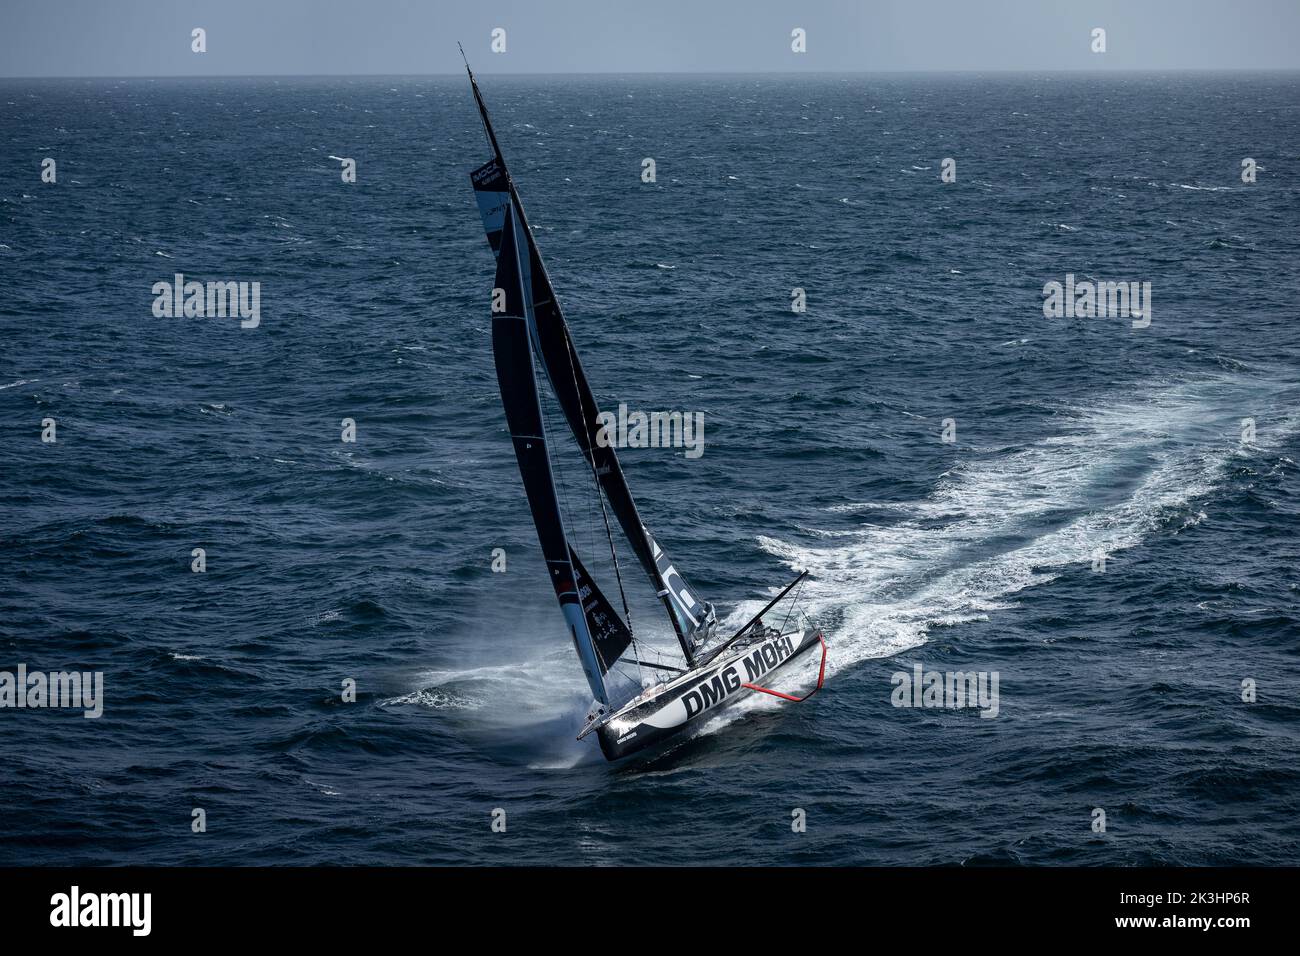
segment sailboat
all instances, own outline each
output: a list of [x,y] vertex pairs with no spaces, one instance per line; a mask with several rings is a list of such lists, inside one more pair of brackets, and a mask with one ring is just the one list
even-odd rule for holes
[[[477,82],[466,61],[471,87],[493,155],[470,174],[474,195],[496,263],[491,326],[493,352],[505,416],[548,574],[594,700],[577,738],[595,733],[604,756],[613,762],[673,737],[741,697],[760,692],[790,701],[805,701],[823,685],[826,653],[825,637],[796,608],[806,573],[801,573],[740,629],[724,640],[713,605],[704,601],[643,523],[612,443],[598,441],[600,413],[501,150]],[[557,496],[554,461],[542,404],[542,385],[547,383],[593,478],[624,613],[618,613],[580,559]],[[661,603],[676,637],[680,656],[669,663],[635,637],[609,515],[610,511]],[[766,687],[776,673],[819,645],[822,655],[815,688],[799,697]],[[784,600],[788,604],[781,627],[763,623]]]

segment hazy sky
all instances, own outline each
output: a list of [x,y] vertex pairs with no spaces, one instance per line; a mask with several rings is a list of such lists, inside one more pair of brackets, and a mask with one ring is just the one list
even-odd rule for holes
[[[454,41],[462,40],[475,68],[488,72],[632,72],[1137,69],[1300,69],[1300,0],[614,0],[171,0],[0,0],[0,76],[130,76],[274,74],[412,74],[456,72],[461,67]],[[1107,53],[1090,52],[1090,32],[1095,26],[1107,29]],[[207,53],[191,53],[190,30],[198,26],[207,30]],[[807,53],[791,53],[790,33],[795,26],[807,30]],[[506,29],[507,52],[495,55],[488,47],[494,27]]]

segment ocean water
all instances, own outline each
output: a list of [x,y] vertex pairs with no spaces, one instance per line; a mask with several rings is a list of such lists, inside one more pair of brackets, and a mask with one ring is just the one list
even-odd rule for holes
[[[1300,864],[1300,543],[1300,333],[1297,329],[1300,81],[1296,75],[700,76],[482,77],[480,81],[596,393],[606,407],[703,412],[706,452],[629,448],[621,456],[646,522],[700,590],[734,622],[801,568],[812,574],[802,599],[830,640],[827,687],[804,705],[747,701],[665,751],[612,767],[575,734],[589,698],[547,583],[503,421],[488,336],[492,266],[466,175],[489,155],[464,78],[0,81],[0,670],[95,670],[105,675],[102,718],[55,710],[0,710],[0,864]],[[1152,283],[1152,321],[1043,317],[1043,285],[1067,277]],[[261,282],[261,321],[153,317],[153,283],[186,278]],[[999,712],[894,707],[892,674],[923,669],[997,672]],[[581,548],[601,551],[576,453],[563,476]],[[639,634],[667,639],[645,581],[625,573]],[[334,156],[357,160],[357,183],[343,183]],[[44,157],[57,160],[57,184],[39,180]],[[807,313],[790,311],[792,288],[807,290]],[[1241,182],[1244,157],[1260,164],[1257,183]],[[944,157],[956,159],[957,182],[939,180]],[[192,549],[206,549],[206,572],[190,571]]]

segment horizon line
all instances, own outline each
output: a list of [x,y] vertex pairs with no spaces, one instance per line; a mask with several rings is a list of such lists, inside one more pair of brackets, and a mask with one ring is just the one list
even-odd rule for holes
[[[569,71],[505,71],[483,75],[503,77],[693,76],[844,76],[909,75],[922,76],[968,74],[1024,75],[1083,74],[1096,76],[1109,75],[1190,74],[1208,75],[1225,74],[1277,74],[1300,73],[1300,67],[1128,68],[1109,69],[1077,68],[1025,69],[971,67],[963,68],[849,70],[650,70],[573,72]],[[0,75],[0,81],[15,80],[126,80],[217,79],[413,78],[424,77],[462,77],[463,69],[447,72],[403,73],[201,73],[175,74],[50,74]]]

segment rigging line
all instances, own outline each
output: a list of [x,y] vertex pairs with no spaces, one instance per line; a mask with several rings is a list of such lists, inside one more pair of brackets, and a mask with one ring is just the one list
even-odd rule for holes
[[[588,513],[588,540],[587,544],[589,553],[594,560],[596,553],[596,529],[594,521],[595,514],[595,510],[590,496],[585,495]],[[594,489],[594,497],[599,500],[601,493],[598,484]]]
[[[577,525],[576,512],[570,496],[570,486],[560,456],[557,445],[552,459],[553,467],[563,500],[563,520],[566,530],[566,536],[572,531],[574,543],[580,543],[576,536]],[[561,418],[565,415],[557,393],[548,376],[544,376],[545,386],[541,391],[547,400],[547,407],[553,409]],[[588,545],[594,554],[594,512],[588,500],[589,530],[589,538]],[[547,420],[543,417],[544,433],[550,449],[550,431],[544,427]]]
[[[564,489],[564,506],[567,511],[565,518],[565,533],[571,536],[572,545],[582,544],[577,535],[577,512],[569,495],[568,479],[563,474],[563,468],[560,464],[559,447],[555,447],[555,470],[560,473],[560,481]],[[595,513],[589,498],[580,493],[582,489],[573,489],[573,497],[578,498],[578,507],[586,504],[586,516],[588,523],[586,544],[589,554],[595,554]],[[559,415],[564,417],[564,406],[560,404],[559,393],[555,393],[555,387],[548,375],[546,379],[547,393]]]
[[[567,540],[570,528],[577,528],[573,517],[574,511],[570,497],[570,488],[560,456],[558,447],[553,448],[550,436],[550,429],[547,423],[547,417],[544,413],[541,417],[544,438],[547,448],[547,454],[556,478],[560,494],[556,499],[562,498],[561,517]],[[540,393],[547,401],[548,407],[554,406],[562,416],[563,410],[553,386],[548,376],[544,376],[544,386],[540,388]],[[578,605],[590,633],[591,623],[585,602],[580,599]],[[633,677],[621,671],[615,671],[610,664],[606,662],[606,673],[619,673],[625,680],[632,681]],[[603,656],[592,640],[593,647],[599,659],[604,660]],[[640,681],[640,671],[636,681]],[[575,567],[575,585],[577,580]]]
[[[546,415],[541,415],[543,433],[547,447],[547,452],[560,492],[559,498],[563,499],[561,519],[568,542],[570,529],[576,529],[575,514],[570,497],[570,488],[557,446],[553,449]],[[540,389],[541,393],[548,400],[548,407],[554,407],[563,417],[563,408],[553,384],[547,375],[539,379],[539,383],[544,380],[545,386]],[[580,598],[578,606],[590,633],[592,628],[585,601]],[[593,640],[592,645],[599,659],[603,660],[603,656]],[[606,674],[614,669],[606,662]],[[627,680],[632,680],[631,676],[618,671]],[[576,586],[576,567],[574,581]]]
[[[629,683],[633,683],[639,681],[639,676],[635,677],[626,670],[617,666],[624,659],[620,659],[611,665],[607,673],[615,673]],[[634,661],[628,663],[637,663],[638,676],[640,672],[641,661]],[[644,690],[644,687],[639,688]]]
[[784,633],[786,625],[789,621],[790,617],[797,605],[805,583],[807,579],[805,578],[800,581],[798,590],[796,591],[793,599],[784,619],[780,629],[781,633]]
[[566,330],[565,340],[571,373],[587,440],[586,457],[591,467],[592,476],[604,523],[629,633],[632,637],[634,647],[638,647],[632,625],[630,610],[625,592],[616,549],[608,517],[608,513],[599,480],[594,451],[595,443],[591,431],[591,425],[586,416],[585,406],[577,379],[572,341]]
[[[565,530],[567,543],[568,529],[572,524],[572,508],[570,500],[568,483],[558,456],[558,448],[552,453],[552,444],[550,436],[550,430],[547,424],[547,417],[544,413],[541,418],[544,439],[546,446],[548,459],[556,478],[560,493],[557,497],[557,506],[563,498],[563,505],[561,509],[561,523]],[[554,398],[549,389],[541,389],[540,394]],[[584,608],[583,612],[585,620],[586,613]],[[579,606],[583,606],[580,601]]]

